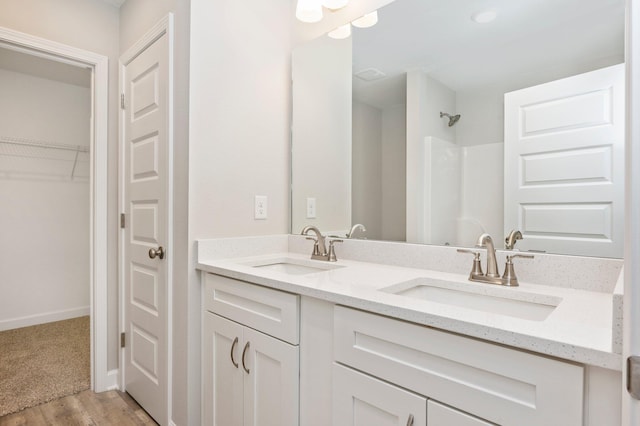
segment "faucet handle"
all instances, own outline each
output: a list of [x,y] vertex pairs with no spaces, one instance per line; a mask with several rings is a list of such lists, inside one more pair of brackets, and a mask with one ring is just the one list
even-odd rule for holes
[[320,255],[318,241],[318,239],[313,237],[306,237],[307,240],[315,241],[314,242],[312,257],[314,255]]
[[334,243],[341,243],[344,241],[341,239],[330,239],[329,244],[328,261],[333,262],[337,261],[337,258],[335,252]]
[[469,276],[470,279],[476,277],[484,275],[481,265],[481,260],[480,258],[481,252],[477,250],[465,249],[457,249],[457,252],[462,253],[466,253],[473,254],[474,256],[473,264],[472,269]]
[[514,286],[514,287],[519,285],[517,276],[516,276],[514,268],[513,259],[518,257],[531,259],[536,256],[529,254],[519,254],[506,255],[506,261],[505,270],[502,278],[505,286]]

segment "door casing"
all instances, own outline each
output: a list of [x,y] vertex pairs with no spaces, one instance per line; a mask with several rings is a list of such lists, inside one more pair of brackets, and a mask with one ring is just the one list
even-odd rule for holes
[[91,90],[92,104],[90,134],[90,314],[91,321],[90,328],[91,337],[90,341],[91,387],[97,393],[118,387],[117,372],[109,372],[107,358],[108,350],[108,339],[107,242],[107,237],[109,230],[107,219],[108,205],[107,201],[108,189],[107,147],[108,137],[108,57],[60,43],[2,27],[0,27],[0,46],[9,49],[55,61],[90,69],[92,84]]

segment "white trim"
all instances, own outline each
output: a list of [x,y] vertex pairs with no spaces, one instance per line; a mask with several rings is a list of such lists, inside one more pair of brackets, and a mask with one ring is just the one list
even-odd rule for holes
[[90,306],[83,306],[85,307],[80,307],[43,313],[7,319],[0,321],[0,331],[10,330],[13,329],[59,321],[90,315]]
[[[168,67],[168,121],[167,138],[168,150],[167,203],[168,249],[174,248],[173,229],[173,181],[174,177],[173,158],[174,130],[173,116],[174,90],[174,17],[172,12],[164,17],[149,30],[119,58],[119,81],[120,93],[126,94],[125,79],[125,70],[127,65],[148,47],[165,34],[168,36],[169,62]],[[167,418],[172,425],[172,377],[173,358],[172,354],[173,342],[173,257],[170,253],[167,259],[167,392]],[[125,212],[125,180],[124,176],[125,164],[125,112],[121,108],[119,124],[119,153],[118,164],[120,172],[118,178],[119,202],[119,212]],[[118,234],[119,302],[119,328],[120,332],[126,331],[125,316],[125,301],[123,297],[125,292],[124,243],[124,230],[120,229]],[[125,351],[121,348],[119,359],[120,370],[119,375],[120,390],[126,391],[125,385],[126,363],[124,357]]]
[[623,342],[622,425],[629,426],[640,424],[640,401],[632,398],[626,389],[627,366],[625,361],[629,355],[640,355],[640,295],[640,230],[640,121],[639,117],[640,113],[640,0],[626,0],[626,20],[627,25],[625,41],[626,55],[627,112],[626,155],[626,171],[625,190],[626,194],[625,223],[625,250],[623,320],[624,337]]
[[90,195],[91,202],[90,237],[90,275],[91,347],[91,380],[93,390],[97,392],[106,390],[107,376],[107,255],[107,139],[108,117],[108,58],[102,55],[16,31],[0,27],[0,42],[6,47],[54,60],[92,69],[92,103]]

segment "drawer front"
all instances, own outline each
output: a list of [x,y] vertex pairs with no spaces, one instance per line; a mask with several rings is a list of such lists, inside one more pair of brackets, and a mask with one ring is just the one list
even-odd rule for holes
[[205,310],[212,312],[274,337],[295,345],[299,344],[299,296],[292,294],[229,278],[207,273],[205,279],[203,302]]
[[438,403],[434,401],[429,400],[427,404],[427,426],[492,426],[491,424],[482,420],[462,412]]
[[540,425],[545,424],[582,425],[584,367],[441,331],[348,308],[337,306],[334,312],[334,356],[335,360],[413,391],[501,425]]

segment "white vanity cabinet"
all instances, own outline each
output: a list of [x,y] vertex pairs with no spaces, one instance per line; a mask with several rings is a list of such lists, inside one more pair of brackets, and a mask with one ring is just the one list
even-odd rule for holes
[[[584,366],[565,362],[438,330],[337,305],[334,310],[334,393],[352,393],[351,397],[334,395],[334,413],[345,420],[333,424],[351,425],[348,409],[357,410],[366,403],[368,412],[381,416],[397,417],[396,421],[379,424],[407,425],[408,413],[414,416],[414,425],[446,426],[488,425],[583,425]],[[416,397],[422,396],[426,406],[420,418],[416,406],[409,409],[409,403],[400,396],[406,393]],[[342,390],[348,377],[358,377],[359,385],[351,390]],[[375,386],[386,391],[390,397],[377,401],[368,394],[376,394]]]
[[427,402],[426,398],[338,364],[334,364],[333,379],[334,383],[333,402],[333,425],[352,426],[403,426],[407,425],[416,426],[426,426]]
[[350,426],[491,426],[491,424],[468,414],[431,400],[425,397],[338,364],[334,364],[333,425]]
[[202,424],[220,426],[262,425],[267,426],[294,426],[299,424],[299,296],[207,273],[204,278],[202,344],[202,367],[203,381],[202,404]]

